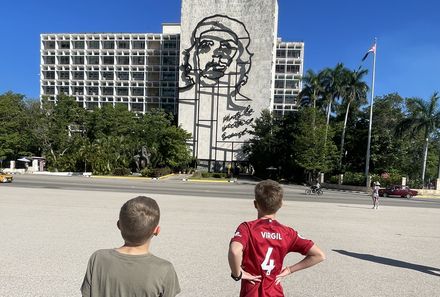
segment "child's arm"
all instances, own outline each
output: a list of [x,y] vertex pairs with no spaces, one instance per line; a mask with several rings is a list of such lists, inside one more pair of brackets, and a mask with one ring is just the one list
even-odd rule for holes
[[305,258],[299,262],[291,266],[289,266],[283,269],[281,273],[276,277],[276,284],[278,284],[282,279],[288,275],[303,269],[305,269],[317,264],[325,260],[325,255],[321,249],[316,245],[313,245],[307,253]]
[[231,274],[236,277],[240,276],[242,274],[241,278],[245,280],[249,280],[253,285],[256,282],[260,282],[261,280],[261,276],[255,276],[248,273],[241,268],[242,261],[243,255],[243,245],[238,242],[234,241],[230,244],[228,256],[229,265],[231,270]]

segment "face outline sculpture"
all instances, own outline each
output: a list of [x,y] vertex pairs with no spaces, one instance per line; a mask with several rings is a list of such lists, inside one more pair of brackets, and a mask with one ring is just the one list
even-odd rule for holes
[[191,46],[183,51],[183,62],[180,68],[182,72],[182,80],[185,84],[180,88],[183,90],[190,89],[196,84],[203,86],[212,86],[217,85],[226,86],[226,81],[233,84],[229,84],[233,96],[240,94],[242,99],[247,100],[251,100],[240,93],[240,88],[247,83],[248,77],[251,67],[251,63],[253,54],[249,51],[250,40],[250,36],[244,24],[237,20],[224,15],[214,15],[201,20],[193,31],[191,38]]
[[209,30],[201,34],[199,41],[196,47],[196,53],[197,69],[199,69],[199,76],[205,85],[215,84],[222,77],[229,72],[232,63],[235,61],[238,50],[239,43],[237,35],[235,33],[231,32],[216,30]]

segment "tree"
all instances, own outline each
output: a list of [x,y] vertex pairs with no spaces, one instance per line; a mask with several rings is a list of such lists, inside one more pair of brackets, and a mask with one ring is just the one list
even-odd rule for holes
[[308,173],[310,174],[312,179],[316,178],[319,172],[328,172],[332,170],[335,164],[337,153],[337,148],[330,139],[325,146],[325,138],[326,130],[331,139],[333,135],[333,129],[326,129],[325,118],[322,115],[318,115],[315,119],[315,133],[308,133],[313,127],[313,111],[309,108],[303,108],[298,113],[298,119],[297,130],[294,137],[295,149],[295,162]]
[[342,161],[344,154],[344,146],[346,130],[350,107],[354,103],[361,104],[366,102],[366,95],[368,90],[368,86],[366,84],[363,80],[363,78],[369,71],[365,69],[359,69],[353,71],[346,74],[344,82],[343,91],[343,99],[345,103],[346,107],[345,116],[341,139],[340,155],[339,166],[340,170],[342,167]]
[[422,132],[424,144],[423,155],[422,170],[421,177],[423,185],[424,185],[426,166],[428,155],[428,148],[430,139],[434,136],[440,126],[440,117],[439,100],[440,98],[438,92],[434,92],[434,94],[430,97],[429,101],[425,101],[419,98],[409,98],[406,102],[409,113],[407,118],[403,119],[399,124],[396,130],[397,135],[400,136],[408,132],[412,132],[413,135]]
[[324,86],[325,72],[322,71],[318,73],[316,73],[312,70],[309,69],[306,74],[303,78],[304,86],[302,90],[298,96],[302,106],[306,106],[313,107],[312,127],[314,130],[314,124],[316,113],[317,102],[323,99]]
[[32,154],[27,150],[31,143],[30,134],[28,129],[28,119],[26,111],[26,104],[24,95],[8,92],[7,93],[0,95],[0,156],[7,159],[15,159],[21,155],[27,155]]

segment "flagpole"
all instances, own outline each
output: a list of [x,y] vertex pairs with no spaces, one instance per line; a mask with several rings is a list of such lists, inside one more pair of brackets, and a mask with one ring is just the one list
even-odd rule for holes
[[370,187],[369,170],[370,156],[371,136],[372,130],[373,108],[374,98],[375,76],[376,60],[377,42],[377,38],[375,38],[374,43],[375,49],[373,52],[373,63],[372,82],[371,95],[370,108],[369,127],[368,136],[368,140],[366,158],[365,174],[366,178],[366,188]]

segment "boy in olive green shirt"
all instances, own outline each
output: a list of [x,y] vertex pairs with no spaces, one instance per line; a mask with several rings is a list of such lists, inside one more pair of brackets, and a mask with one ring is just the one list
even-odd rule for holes
[[153,235],[157,236],[160,231],[159,223],[160,213],[159,207],[154,199],[142,196],[127,201],[121,208],[117,225],[126,243],[118,249],[99,250],[92,254],[89,261],[86,273],[81,289],[82,297],[114,297],[137,296],[173,297],[180,293],[180,287],[176,273],[171,263],[153,255],[149,251],[150,242]]

